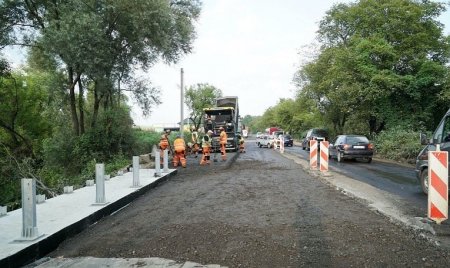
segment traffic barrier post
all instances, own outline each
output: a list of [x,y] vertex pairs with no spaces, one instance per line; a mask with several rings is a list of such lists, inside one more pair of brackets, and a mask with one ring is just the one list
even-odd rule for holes
[[156,177],[160,177],[161,176],[160,157],[160,150],[155,151],[157,152],[155,158],[155,172],[154,176]]
[[163,171],[164,173],[168,173],[169,172],[168,163],[168,149],[165,149],[164,152],[163,161],[164,159],[163,166]]
[[284,153],[285,146],[284,145],[284,137],[281,137],[280,140],[280,152],[283,153]]
[[317,168],[317,157],[318,159],[317,152],[318,147],[317,145],[317,141],[315,140],[310,140],[310,167],[312,170],[316,170]]
[[34,179],[25,178],[21,180],[21,184],[22,206],[22,230],[21,237],[15,241],[31,241],[37,239],[43,235],[39,235],[37,224],[36,201],[36,180]]
[[448,219],[448,152],[444,151],[429,151],[428,154],[429,163],[428,176],[428,217],[433,220],[438,224],[447,219]]
[[320,143],[320,171],[325,172],[329,171],[328,170],[329,151],[329,145],[328,141],[323,141],[321,142]]
[[96,179],[95,177],[96,183],[96,200],[95,205],[102,205],[106,204],[105,193],[105,183],[104,168],[104,164],[96,164]]
[[133,156],[133,183],[132,187],[140,187],[139,175],[140,171],[139,160],[139,156]]

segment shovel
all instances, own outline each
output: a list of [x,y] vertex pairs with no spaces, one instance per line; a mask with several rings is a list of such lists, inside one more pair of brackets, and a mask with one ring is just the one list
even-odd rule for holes
[[217,148],[218,148],[217,145],[217,141],[213,141],[213,146],[214,144],[213,149],[214,151],[213,162],[218,162],[217,158],[216,160]]

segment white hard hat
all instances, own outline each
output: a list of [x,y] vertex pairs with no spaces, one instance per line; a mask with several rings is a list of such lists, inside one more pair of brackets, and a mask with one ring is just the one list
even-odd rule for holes
[[210,130],[209,129],[207,133],[211,133],[212,134],[214,132]]

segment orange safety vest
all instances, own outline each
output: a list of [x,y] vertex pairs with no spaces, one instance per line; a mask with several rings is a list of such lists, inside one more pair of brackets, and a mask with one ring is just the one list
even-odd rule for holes
[[227,135],[225,131],[222,131],[220,134],[220,143],[222,144],[226,144],[227,142]]
[[207,135],[205,135],[202,140],[202,146],[203,148],[207,148],[211,147],[211,137]]
[[180,153],[184,152],[185,150],[185,143],[183,139],[180,138],[176,138],[174,142],[174,146],[175,152]]
[[162,135],[162,136],[159,143],[160,148],[163,150],[167,149],[169,146],[169,142],[166,136],[164,135]]

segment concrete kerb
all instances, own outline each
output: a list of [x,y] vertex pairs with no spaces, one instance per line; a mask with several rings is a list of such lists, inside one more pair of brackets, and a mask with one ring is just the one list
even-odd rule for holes
[[[402,227],[406,226],[419,234],[423,238],[436,244],[440,243],[433,237],[425,234],[427,233],[436,236],[450,235],[442,230],[443,226],[433,226],[426,218],[416,217],[412,217],[404,214],[397,209],[397,204],[403,203],[397,197],[387,192],[378,189],[374,187],[348,177],[332,170],[328,172],[329,176],[324,176],[318,171],[314,170],[310,170],[309,162],[294,155],[287,152],[281,155],[293,161],[298,164],[310,175],[315,178],[321,179],[323,182],[344,194],[366,205],[375,212],[387,217],[389,221]],[[370,195],[366,193],[370,191]]]
[[60,243],[69,238],[74,236],[87,228],[102,218],[111,214],[119,210],[150,190],[177,174],[177,170],[175,170],[170,173],[165,175],[159,179],[146,185],[114,202],[109,203],[99,210],[88,216],[64,228],[53,234],[48,236],[41,240],[5,258],[0,260],[0,267],[20,267],[42,257],[56,249]]

